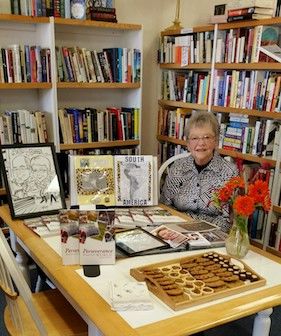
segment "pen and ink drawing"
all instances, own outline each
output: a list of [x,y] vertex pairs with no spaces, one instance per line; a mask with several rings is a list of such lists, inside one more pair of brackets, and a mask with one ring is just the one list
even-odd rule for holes
[[39,213],[52,212],[64,208],[64,199],[62,195],[60,181],[58,174],[58,169],[54,157],[54,148],[50,145],[37,144],[35,145],[11,145],[1,146],[1,164],[5,173],[5,182],[8,193],[13,214],[15,218],[22,218],[33,217]]

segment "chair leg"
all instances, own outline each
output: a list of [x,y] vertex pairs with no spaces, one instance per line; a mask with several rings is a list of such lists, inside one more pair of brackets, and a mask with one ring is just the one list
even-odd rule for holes
[[42,279],[40,275],[38,275],[36,281],[35,289],[35,293],[41,292],[40,291],[42,288]]

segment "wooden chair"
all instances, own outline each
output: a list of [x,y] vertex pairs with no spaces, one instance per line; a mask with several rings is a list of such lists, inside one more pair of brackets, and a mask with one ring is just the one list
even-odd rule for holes
[[168,159],[164,162],[163,162],[158,171],[158,177],[159,189],[159,193],[158,198],[160,197],[161,189],[162,186],[164,182],[162,180],[164,172],[165,173],[167,174],[166,170],[168,170],[169,166],[175,161],[179,159],[184,158],[190,156],[190,154],[189,152],[185,152],[173,156]]
[[2,231],[0,229],[0,287],[5,295],[7,303],[4,313],[4,322],[9,334],[13,336],[43,336],[47,335],[58,336],[66,336],[74,335],[78,336],[88,335],[87,329],[87,325],[58,290],[50,290],[37,293],[32,293],[24,278]]

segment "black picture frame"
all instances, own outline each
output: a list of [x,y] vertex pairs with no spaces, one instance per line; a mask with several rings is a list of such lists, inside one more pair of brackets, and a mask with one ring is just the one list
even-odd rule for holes
[[1,172],[3,176],[12,219],[23,219],[56,213],[60,210],[66,207],[63,188],[54,145],[53,143],[45,143],[43,144],[24,144],[0,145],[0,160]]
[[135,256],[144,254],[150,251],[164,250],[169,248],[169,244],[158,238],[142,228],[138,227],[138,228],[131,229],[123,231],[117,232],[115,234],[116,247],[123,252],[128,256]]

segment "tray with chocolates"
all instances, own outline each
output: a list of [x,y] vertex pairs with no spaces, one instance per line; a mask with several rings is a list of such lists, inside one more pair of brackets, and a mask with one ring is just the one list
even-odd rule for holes
[[228,256],[211,251],[206,253],[193,255],[186,257],[148,265],[131,269],[130,273],[137,281],[145,281],[150,291],[175,311],[194,305],[199,304],[235,294],[265,285],[266,280],[259,275],[242,261],[234,259]]

